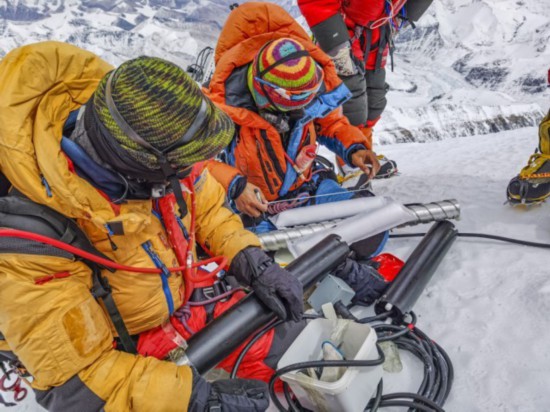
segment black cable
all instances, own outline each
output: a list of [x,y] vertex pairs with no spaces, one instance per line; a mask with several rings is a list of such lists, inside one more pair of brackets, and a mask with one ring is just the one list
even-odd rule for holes
[[[382,400],[383,386],[383,379],[380,379],[380,381],[377,387],[376,395],[375,396],[372,401],[372,406],[370,406],[370,408],[371,412],[377,412],[380,406]],[[368,405],[367,410],[369,407]]]
[[425,405],[437,411],[444,411],[441,407],[429,399],[420,395],[412,393],[400,392],[390,394],[382,396],[382,402],[389,400],[395,400],[401,398],[410,398],[414,401]]
[[378,344],[377,346],[376,344],[379,355],[379,359],[369,360],[331,360],[309,361],[292,364],[277,370],[271,378],[269,384],[269,391],[271,399],[279,411],[286,412],[287,411],[276,396],[274,387],[276,379],[282,375],[292,371],[310,368],[325,367],[339,367],[343,366],[352,367],[350,366],[359,367],[370,367],[380,365],[384,363],[385,359],[384,353]]
[[283,383],[283,392],[286,400],[292,412],[299,412],[299,410],[295,405],[290,393],[290,389],[288,383],[284,382]]
[[349,308],[345,305],[343,304],[341,300],[340,300],[335,303],[334,303],[333,307],[337,315],[339,315],[341,318],[348,319],[352,320],[357,322],[358,320],[351,312]]
[[[414,326],[417,319],[415,312],[410,312],[411,322],[406,322],[402,321],[398,324],[376,324],[371,326],[376,330],[378,337],[378,342],[389,340],[394,342],[400,350],[406,350],[419,359],[424,365],[424,376],[417,393],[402,393],[398,394],[384,395],[381,402],[380,407],[387,405],[384,401],[389,399],[385,397],[389,395],[391,399],[398,398],[411,398],[416,402],[422,403],[421,399],[427,399],[430,403],[426,403],[430,406],[437,405],[438,408],[442,408],[447,398],[452,386],[454,375],[452,364],[448,356],[442,348],[433,341],[419,329]],[[369,407],[371,406],[373,401],[371,400]]]
[[464,233],[458,232],[458,236],[462,237],[477,238],[482,238],[489,239],[518,244],[526,246],[542,248],[546,248],[550,249],[550,244],[533,242],[522,240],[511,238],[500,236],[486,234],[470,233]]
[[[416,314],[412,311],[408,314],[411,318],[410,322],[399,321],[395,324],[380,323],[372,325],[378,336],[378,342],[393,341],[399,349],[408,351],[424,364],[424,376],[417,393],[398,393],[383,395],[383,381],[379,382],[375,396],[369,403],[366,410],[374,412],[381,408],[395,406],[403,406],[417,411],[440,412],[450,392],[454,377],[454,371],[449,357],[441,347],[415,326],[417,319]],[[377,343],[377,349],[380,355],[380,359],[363,361],[355,360],[329,361],[323,360],[293,364],[276,371],[269,383],[269,391],[271,399],[279,411],[300,412],[303,408],[293,400],[288,384],[283,383],[283,393],[289,409],[285,409],[275,394],[275,382],[278,377],[286,373],[311,367],[322,367],[353,366],[357,367],[374,366],[384,363],[384,354]],[[237,359],[230,376],[235,379],[240,364],[252,346],[263,336],[272,329],[285,322],[280,320],[275,320],[258,331],[242,350]],[[393,312],[386,312],[369,318],[357,319],[347,310],[343,310],[344,305],[339,305],[341,314],[352,318],[355,322],[366,323],[383,320],[389,317]],[[304,315],[305,319],[313,319],[323,317],[318,315]]]
[[361,324],[370,323],[375,321],[384,320],[390,316],[393,312],[391,311],[387,311],[389,312],[384,312],[378,315],[373,316],[360,319],[356,321]]
[[204,47],[199,53],[194,63],[187,67],[187,72],[191,74],[192,79],[200,83],[204,78],[205,73],[204,70],[208,59],[214,51],[212,47]]
[[276,320],[270,323],[269,323],[257,332],[250,340],[241,351],[238,356],[230,374],[230,379],[234,379],[236,376],[239,368],[244,358],[250,349],[258,340],[272,329],[286,321],[280,320]]
[[[410,330],[406,328],[396,327],[395,329],[395,333],[391,333],[385,336],[379,336],[377,341],[382,342],[396,339],[409,333],[411,331]],[[379,325],[373,325],[372,328],[376,331],[380,330],[381,329],[389,329],[393,326],[397,326],[395,325],[377,324]]]
[[450,392],[451,387],[454,380],[454,369],[451,361],[448,355],[444,349],[438,344],[432,340],[423,332],[419,329],[415,327],[415,331],[421,338],[435,346],[437,350],[437,353],[441,356],[445,363],[448,369],[447,375],[448,381],[448,386],[444,394],[443,398],[443,402],[445,402]]
[[[461,237],[470,238],[481,238],[494,240],[527,246],[532,247],[550,249],[550,244],[544,243],[540,243],[511,238],[501,236],[479,233],[468,233],[458,232],[457,236]],[[390,234],[390,238],[403,238],[418,237],[422,237],[426,235],[426,233],[409,233],[405,234]]]
[[382,401],[380,405],[381,408],[386,407],[400,406],[410,408],[421,411],[426,412],[444,412],[444,410],[440,408],[436,409],[414,402],[410,401],[396,400],[389,401]]
[[[236,378],[237,373],[240,366],[244,358],[253,345],[263,336],[267,333],[272,329],[286,322],[282,320],[276,320],[270,323],[269,323],[257,332],[250,340],[241,351],[238,356],[236,360],[232,370],[230,374],[230,379]],[[305,314],[302,319],[317,319],[323,316],[311,314]]]

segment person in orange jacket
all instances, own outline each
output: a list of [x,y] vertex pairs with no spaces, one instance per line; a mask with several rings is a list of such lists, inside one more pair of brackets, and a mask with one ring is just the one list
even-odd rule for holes
[[[337,76],[331,59],[310,41],[307,34],[288,13],[278,6],[267,3],[245,3],[231,13],[220,35],[215,54],[216,68],[209,85],[208,94],[237,124],[237,133],[225,153],[225,162],[209,162],[208,167],[213,176],[222,183],[239,211],[255,218],[268,211],[267,202],[289,200],[288,205],[311,204],[308,200],[296,202],[296,198],[317,196],[316,203],[350,199],[354,194],[339,187],[332,175],[315,167],[315,151],[319,142],[344,159],[350,165],[361,168],[370,178],[376,174],[379,165],[370,143],[357,127],[352,126],[342,113],[341,106],[352,95]],[[318,196],[331,193],[335,196]]]
[[[208,99],[181,68],[160,58],[142,57],[125,62],[117,70],[92,53],[64,43],[46,42],[21,47],[7,54],[0,63],[0,169],[13,187],[8,196],[0,198],[0,227],[22,230],[32,238],[0,237],[0,356],[16,357],[33,377],[32,386],[39,404],[49,410],[160,411],[207,411],[210,404],[227,412],[262,411],[268,407],[267,385],[261,381],[241,379],[209,383],[194,370],[166,360],[171,353],[182,351],[188,338],[246,294],[239,288],[222,290],[226,280],[194,268],[200,265],[196,243],[213,255],[243,285],[256,291],[258,297],[282,319],[299,321],[303,311],[301,283],[260,249],[258,237],[243,228],[240,218],[225,206],[225,191],[203,166],[233,139],[234,123]],[[271,370],[263,361],[281,341],[269,332],[244,361],[245,376],[267,379]],[[120,266],[113,272],[47,242],[33,240],[38,234],[67,243],[86,241],[92,252]],[[281,330],[287,338],[298,335],[288,328]],[[222,365],[228,369],[236,354]],[[158,273],[134,273],[145,268]],[[107,279],[111,289],[101,286]]]
[[[237,133],[224,154],[225,162],[210,161],[208,167],[213,176],[226,188],[229,197],[243,214],[244,225],[257,232],[269,231],[274,228],[265,214],[275,214],[283,209],[350,199],[354,197],[372,195],[368,190],[353,192],[340,187],[334,174],[327,165],[316,164],[315,157],[317,141],[343,158],[349,164],[360,168],[371,178],[377,173],[379,164],[369,142],[357,127],[352,126],[342,113],[341,106],[350,96],[349,91],[337,76],[331,59],[310,41],[307,34],[286,11],[277,5],[266,3],[246,3],[232,11],[220,35],[215,54],[216,68],[209,86],[208,94],[216,104],[232,118],[237,127]],[[387,281],[365,260],[381,251],[387,238],[387,232],[351,245],[355,253],[355,259],[348,259],[333,273],[348,283],[356,292],[355,301],[371,302],[387,285]]]

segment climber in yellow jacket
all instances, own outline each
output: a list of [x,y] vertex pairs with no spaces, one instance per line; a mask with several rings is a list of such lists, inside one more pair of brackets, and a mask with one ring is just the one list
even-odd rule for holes
[[[116,70],[97,56],[73,46],[53,41],[24,46],[7,54],[0,64],[0,170],[13,185],[11,195],[49,208],[77,223],[97,251],[113,261],[128,266],[161,269],[162,275],[102,270],[112,288],[112,297],[139,354],[123,352],[108,310],[91,295],[92,277],[90,268],[81,260],[72,259],[50,247],[33,244],[26,246],[13,239],[0,238],[0,351],[11,351],[32,375],[38,403],[51,410],[162,411],[204,410],[210,399],[229,399],[247,410],[265,410],[268,402],[263,382],[240,380],[241,385],[259,393],[256,397],[224,393],[224,385],[209,384],[191,369],[162,360],[173,347],[171,340],[158,337],[166,331],[187,339],[189,335],[173,315],[202,284],[194,285],[179,272],[169,275],[167,267],[182,267],[197,260],[196,242],[213,255],[227,258],[230,272],[242,283],[259,292],[258,296],[282,318],[298,320],[302,312],[301,284],[260,250],[257,237],[243,228],[239,218],[224,206],[225,191],[199,163],[213,157],[233,139],[234,124],[203,95],[198,87],[178,66],[157,58],[141,57],[124,63]],[[186,319],[197,328],[205,325],[205,319]],[[162,350],[141,337],[165,344]],[[225,404],[223,411],[238,410]],[[231,303],[240,298],[232,295]]]

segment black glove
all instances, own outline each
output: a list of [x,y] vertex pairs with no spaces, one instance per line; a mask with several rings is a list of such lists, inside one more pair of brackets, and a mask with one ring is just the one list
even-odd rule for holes
[[302,318],[303,312],[303,287],[297,278],[274,262],[265,252],[256,247],[249,247],[238,253],[233,260],[228,274],[234,276],[240,283],[251,287],[262,302],[277,315],[280,319],[298,321]]
[[376,269],[367,262],[356,261],[349,258],[335,269],[333,274],[346,282],[356,293],[351,303],[361,302],[370,305],[383,294],[389,284]]
[[193,370],[193,385],[191,397],[188,409],[189,412],[264,412],[269,406],[269,397],[267,384],[258,380],[234,379],[219,380],[212,383],[208,382],[197,373],[197,371]]

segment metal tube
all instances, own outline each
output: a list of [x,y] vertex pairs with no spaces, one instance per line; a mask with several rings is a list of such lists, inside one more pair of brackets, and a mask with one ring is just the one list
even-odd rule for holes
[[287,242],[291,240],[300,238],[314,234],[330,228],[334,227],[339,220],[332,220],[329,221],[300,226],[264,233],[258,235],[263,249],[273,251],[279,250],[287,247]]
[[436,202],[421,204],[410,204],[404,205],[416,215],[416,221],[412,221],[402,226],[421,224],[453,219],[458,219],[460,216],[460,206],[457,200],[452,199]]
[[448,221],[442,221],[434,224],[415,249],[395,279],[384,294],[378,301],[375,306],[375,310],[377,314],[394,309],[399,317],[411,311],[414,305],[429,282],[438,266],[457,236],[457,231],[454,225]]
[[415,219],[415,214],[401,204],[396,202],[392,202],[378,209],[362,213],[356,215],[340,221],[334,227],[307,237],[295,240],[288,243],[288,249],[294,257],[298,257],[319,241],[330,233],[338,235],[344,241],[350,245],[354,243],[391,229]]
[[[265,250],[274,251],[287,248],[289,242],[297,239],[304,238],[313,234],[319,233],[332,228],[342,220],[332,220],[321,222],[305,225],[259,234],[258,236],[262,245]],[[400,227],[452,219],[458,219],[460,216],[460,205],[455,199],[441,201],[424,204],[409,204],[404,206],[412,213],[412,220],[395,227]],[[358,229],[362,226],[357,225]]]
[[[261,303],[252,292],[247,296],[189,339],[187,349],[184,357],[175,362],[179,365],[184,364],[191,364],[202,374],[214,367],[243,343],[254,332],[274,319],[277,316]],[[350,251],[348,245],[335,235],[329,235],[301,256],[289,264],[286,269],[295,275],[307,289],[345,260]]]

